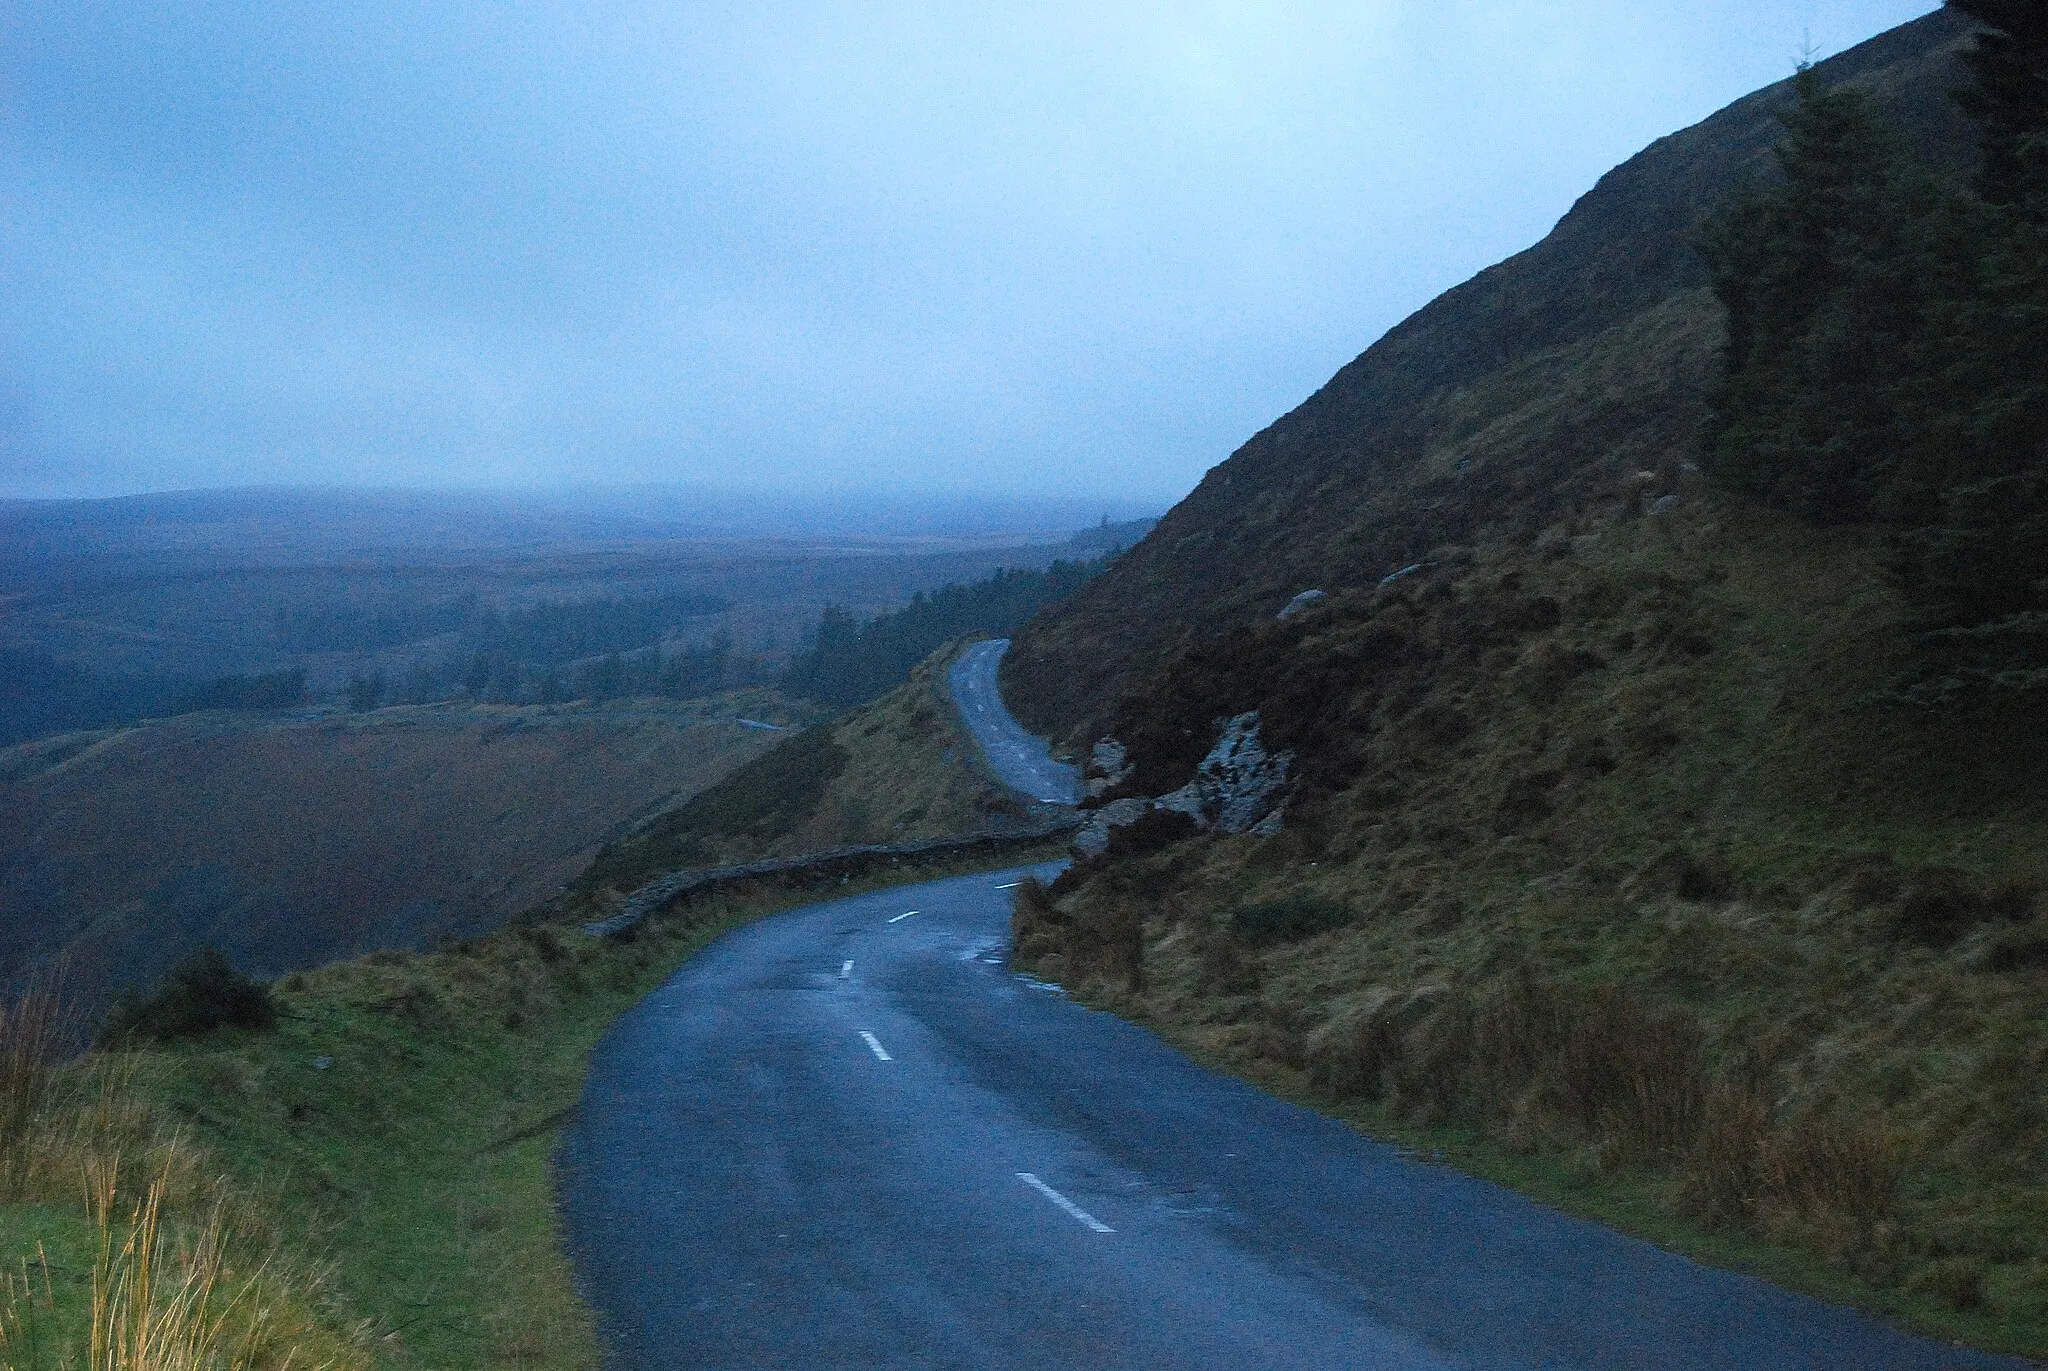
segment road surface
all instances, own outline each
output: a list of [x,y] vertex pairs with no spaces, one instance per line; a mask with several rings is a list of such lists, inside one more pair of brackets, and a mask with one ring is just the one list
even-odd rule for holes
[[974,643],[958,656],[948,674],[948,685],[955,703],[997,775],[1006,785],[1039,801],[1073,806],[1081,798],[1078,769],[1053,760],[1046,742],[1024,729],[1003,704],[997,681],[998,665],[1011,644],[1007,638]]
[[1922,1340],[1741,1276],[1709,1269],[1361,1137],[1347,1127],[1197,1066],[1146,1031],[1012,975],[1002,963],[1012,874],[965,877],[809,907],[738,930],[708,949],[615,1025],[594,1053],[585,1094],[561,1152],[561,1207],[571,1253],[622,1371],[692,1368],[1085,1368],[1260,1371],[1265,1368],[1724,1368],[1728,1371],[2019,1367]]

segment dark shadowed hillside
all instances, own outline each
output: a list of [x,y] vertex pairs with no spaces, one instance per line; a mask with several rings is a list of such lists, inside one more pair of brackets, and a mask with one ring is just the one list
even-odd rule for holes
[[[1703,415],[1723,326],[1693,239],[1700,223],[1744,177],[1766,174],[1791,91],[1782,84],[1745,98],[1695,127],[1663,139],[1604,177],[1541,243],[1450,291],[1390,332],[1300,406],[1245,443],[1104,577],[1018,634],[1003,671],[1011,704],[1033,726],[1087,742],[1103,730],[1112,707],[1138,674],[1199,639],[1274,612],[1304,587],[1366,587],[1442,545],[1538,528],[1562,508],[1610,495],[1623,475],[1680,456]],[[1888,119],[1929,159],[1962,167],[1972,135],[1949,101],[1969,27],[1945,11],[1892,31],[1821,65],[1825,79],[1867,84]]]
[[[1723,296],[1696,249],[1697,230],[1748,179],[1800,193],[1769,153],[1826,89],[1863,88],[1881,123],[1957,198],[1977,166],[1973,131],[1950,111],[1973,35],[1944,11],[1822,65],[1788,126],[1794,92],[1776,86],[1656,145],[1602,180],[1542,244],[1444,295],[1238,452],[1108,573],[1016,635],[1004,682],[1021,711],[1090,755],[1093,818],[1067,874],[1017,901],[1015,954],[1036,973],[1278,1087],[1602,1220],[1989,1348],[2048,1353],[2048,747],[2037,700],[1908,709],[1895,685],[1927,644],[1893,526],[1807,517],[1728,481],[1705,450],[1709,396],[1725,420]],[[1912,394],[1944,417],[1977,400],[1932,385]],[[1856,380],[1878,369],[1859,334],[1838,350]],[[2031,568],[2040,542],[1981,538]],[[1783,388],[1807,400],[1806,373],[1786,361]]]
[[[608,708],[406,707],[304,718],[206,713],[0,748],[0,976],[63,957],[72,989],[89,1008],[125,984],[154,982],[184,951],[210,941],[248,970],[269,976],[382,947],[418,947],[479,932],[552,895],[635,818],[687,797],[787,736],[743,726],[714,706],[633,705]],[[742,707],[766,713],[777,702],[742,696]]]

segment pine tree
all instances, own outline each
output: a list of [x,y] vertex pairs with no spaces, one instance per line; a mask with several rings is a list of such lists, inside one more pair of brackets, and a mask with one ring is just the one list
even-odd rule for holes
[[1724,374],[1707,432],[1706,462],[1722,481],[1819,523],[1860,522],[1875,516],[1897,448],[1894,432],[1924,313],[1926,274],[1912,228],[1935,196],[1934,187],[1907,167],[1865,94],[1853,88],[1826,88],[1810,69],[1795,79],[1796,106],[1783,117],[1788,133],[1776,152],[1783,179],[1767,189],[1751,189],[1707,225],[1701,247],[1728,321]]
[[1976,197],[1914,169],[1894,148],[1871,104],[1854,90],[1828,90],[1803,71],[1778,157],[1782,180],[1742,196],[1710,224],[1701,246],[1729,318],[1725,373],[1705,436],[1708,467],[1723,482],[1817,522],[1876,522],[1889,535],[1892,571],[1920,652],[1894,698],[1921,704],[2048,699],[2048,202],[2042,172],[2048,116],[2048,3],[1971,0],[1969,12],[2007,26],[1984,30],[1969,60],[1976,84],[1956,97],[1978,121],[1985,156]]

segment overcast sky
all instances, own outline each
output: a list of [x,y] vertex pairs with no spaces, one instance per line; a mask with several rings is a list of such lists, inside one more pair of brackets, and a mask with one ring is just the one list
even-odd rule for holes
[[1923,0],[1353,0],[1346,3],[1133,3],[1128,0],[826,0],[822,3],[505,0],[9,0],[0,29],[0,495],[78,495],[255,483],[507,486],[678,481],[762,489],[1102,494],[1163,505],[1432,295],[1539,238],[1601,173],[1645,144],[1790,71],[1806,43],[1824,56],[1937,7]]

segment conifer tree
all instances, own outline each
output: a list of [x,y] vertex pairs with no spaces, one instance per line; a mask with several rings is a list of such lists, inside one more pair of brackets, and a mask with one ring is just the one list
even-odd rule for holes
[[1892,456],[1900,371],[1920,330],[1925,276],[1916,267],[1909,202],[1926,202],[1932,188],[1910,175],[1867,97],[1855,88],[1827,88],[1810,68],[1795,79],[1796,106],[1783,117],[1788,133],[1776,152],[1783,179],[1767,189],[1750,189],[1708,225],[1702,243],[1715,290],[1727,310],[1726,366],[1707,434],[1707,465],[1724,482],[1820,523],[1860,522],[1875,515]]
[[1967,59],[1975,81],[1956,98],[1977,122],[1984,152],[1976,196],[1914,168],[1894,148],[1871,103],[1854,90],[1822,88],[1814,73],[1802,70],[1778,158],[1781,180],[1743,195],[1709,224],[1701,245],[1729,319],[1725,372],[1705,435],[1708,468],[1725,483],[1818,522],[1876,522],[1887,534],[1894,577],[1920,652],[1892,698],[1922,704],[2048,702],[2048,140],[2048,5],[2039,0],[1970,0],[1961,7],[1990,24]]

